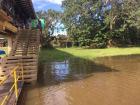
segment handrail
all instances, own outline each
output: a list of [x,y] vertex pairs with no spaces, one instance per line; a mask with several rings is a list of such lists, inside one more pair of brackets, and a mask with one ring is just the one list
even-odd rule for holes
[[11,73],[4,77],[5,78],[1,81],[0,82],[0,86],[3,85],[3,84],[10,76],[11,75],[15,72],[13,71],[16,70],[20,67],[18,66],[16,66],[11,72]]
[[[22,82],[24,80],[23,75],[23,67],[18,65],[19,66],[14,67],[11,72],[12,73],[10,73],[4,77],[5,78],[1,81],[0,82],[0,86],[3,86],[7,80],[11,77],[14,79],[14,82],[9,90],[7,95],[3,98],[2,102],[0,102],[0,105],[6,105],[7,100],[8,102],[9,97],[11,97],[10,93],[11,95],[13,91],[13,95],[14,93],[16,97],[16,102],[18,99],[18,93],[19,95],[18,88],[18,83],[21,79]],[[21,71],[18,71],[19,68]],[[18,73],[20,74],[17,74]]]

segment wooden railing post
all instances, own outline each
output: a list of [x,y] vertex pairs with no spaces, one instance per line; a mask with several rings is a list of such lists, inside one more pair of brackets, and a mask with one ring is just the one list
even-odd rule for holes
[[13,46],[11,45],[13,45],[12,42],[12,38],[9,34],[8,39],[8,53],[9,55]]
[[16,70],[14,70],[14,79],[15,91],[16,99],[18,99],[18,88],[17,75]]
[[24,80],[24,73],[23,64],[21,68],[22,72],[21,70],[22,74],[22,83]]

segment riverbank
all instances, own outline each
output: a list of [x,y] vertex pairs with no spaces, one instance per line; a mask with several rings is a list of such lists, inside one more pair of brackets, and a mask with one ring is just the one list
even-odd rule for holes
[[131,55],[140,54],[140,47],[134,47],[130,48],[114,48],[98,49],[91,49],[75,48],[64,48],[48,49],[42,49],[40,53],[40,62],[58,61],[62,61],[66,59],[77,58],[89,59],[93,59],[99,57],[113,56],[126,55]]

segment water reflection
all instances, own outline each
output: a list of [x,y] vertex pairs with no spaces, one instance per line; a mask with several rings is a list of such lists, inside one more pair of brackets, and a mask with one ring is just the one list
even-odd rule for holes
[[35,86],[31,87],[31,86],[25,88],[24,97],[25,101],[24,105],[140,105],[140,100],[139,102],[140,96],[140,58],[139,54],[134,56],[128,56],[112,57],[100,58],[93,61],[86,60],[82,59],[73,59],[61,62],[56,62],[46,63],[42,64],[38,77],[38,82]]
[[104,65],[105,64],[100,64],[95,62],[83,59],[77,59],[77,58],[75,59],[68,60],[61,62],[55,62],[45,63],[41,65],[41,68],[38,77],[38,84],[43,86],[45,85],[50,86],[59,84],[65,82],[71,82],[77,80],[85,79],[89,77],[94,75],[94,73],[98,73],[113,72],[118,72],[119,70],[114,69],[116,68],[111,68]]
[[52,70],[51,74],[54,74],[55,78],[53,79],[59,80],[63,80],[70,74],[69,71],[69,61],[66,61],[62,62],[53,62],[51,65],[51,72]]

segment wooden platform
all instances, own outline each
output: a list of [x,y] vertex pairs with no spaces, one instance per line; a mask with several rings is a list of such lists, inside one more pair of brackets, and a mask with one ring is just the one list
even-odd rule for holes
[[12,17],[8,16],[6,12],[1,9],[0,10],[0,20],[2,21],[6,21],[11,22],[12,21]]
[[[3,59],[2,65],[1,63],[0,66],[0,81],[1,81],[7,76],[11,73],[11,70],[18,65],[21,67],[16,70],[17,73],[21,73],[22,71],[23,76],[19,78],[20,82],[18,84],[18,89],[19,93],[18,93],[19,95],[22,89],[23,83],[31,83],[37,80],[38,64],[38,57],[39,49],[40,39],[40,35],[38,30],[22,30],[17,34],[15,42],[11,52],[9,56]],[[8,95],[8,97],[6,105],[16,105],[17,101],[16,97],[15,99],[15,95],[14,91],[9,92],[10,89],[14,81],[12,78],[9,78],[3,86],[0,86],[0,105],[4,97]]]
[[1,33],[3,31],[9,31],[15,33],[17,32],[17,28],[10,23],[6,21],[0,21],[0,29]]
[[10,23],[6,21],[4,22],[3,23],[4,30],[8,30],[14,33],[18,32],[17,31],[17,28],[13,25]]
[[37,79],[37,72],[38,68],[37,59],[38,61],[37,56],[9,56],[7,59],[6,57],[4,63],[3,63],[1,68],[2,68],[0,75],[1,77],[0,79],[3,79],[3,76],[8,74],[12,68],[18,65],[22,65],[23,67],[24,78],[25,82],[29,82],[36,81]]
[[13,25],[11,24],[12,18],[9,16],[8,16],[6,12],[4,12],[1,8],[0,10],[0,31],[2,32],[7,30],[8,31],[15,33],[17,32],[17,28]]
[[[10,92],[9,91],[13,84],[13,82],[8,82],[10,83],[7,83],[2,86],[0,86],[0,105],[3,103],[1,103],[5,97],[6,96],[8,96],[8,100],[6,101],[5,105],[16,105],[17,101],[15,98],[16,97],[14,91],[14,90]],[[19,82],[18,85],[18,97],[20,94],[23,86],[23,82]],[[12,80],[11,79],[11,81],[12,81]]]
[[5,58],[1,66],[0,71],[0,79],[4,79],[2,78],[9,73],[12,68],[20,64],[21,65],[23,66],[24,74],[24,81],[27,82],[33,82],[37,80],[38,64],[38,56],[40,40],[40,35],[38,30],[23,30],[19,32],[16,38],[14,45],[14,47],[13,47],[11,52],[9,56]]

